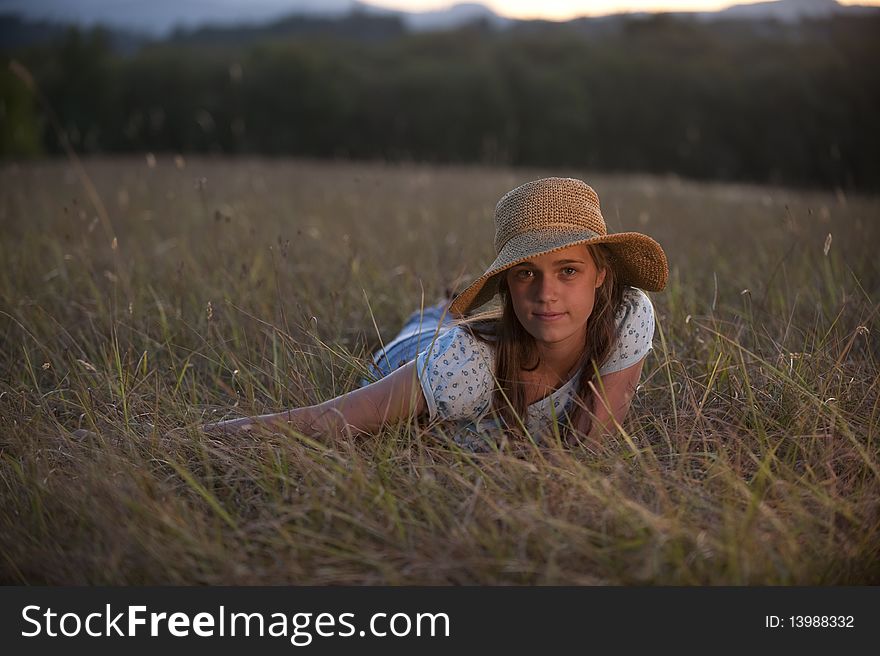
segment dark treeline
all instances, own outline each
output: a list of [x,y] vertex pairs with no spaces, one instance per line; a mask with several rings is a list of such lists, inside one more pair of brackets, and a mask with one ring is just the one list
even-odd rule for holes
[[70,31],[48,44],[6,51],[0,86],[2,96],[0,154],[16,157],[60,151],[58,139],[35,96],[9,72],[8,62],[15,58],[28,68],[80,153],[109,153],[138,151],[227,153],[585,167],[598,170],[673,173],[689,177],[873,190],[880,188],[880,18],[844,17],[789,26],[732,22],[705,24],[659,16],[649,20],[628,20],[600,34],[587,34],[574,22],[561,26],[537,23],[497,33],[479,25],[451,32],[359,39],[313,33],[253,41],[201,33],[142,48],[124,57],[109,46],[107,33]]

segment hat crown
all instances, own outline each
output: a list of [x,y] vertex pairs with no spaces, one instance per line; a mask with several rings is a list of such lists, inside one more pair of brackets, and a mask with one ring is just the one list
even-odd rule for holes
[[606,225],[602,216],[598,197],[595,191],[583,181],[571,178],[551,177],[528,182],[506,193],[499,201],[495,209],[495,250],[498,255],[511,238],[525,233],[550,229],[569,228],[575,230],[589,230],[600,236],[607,235]]

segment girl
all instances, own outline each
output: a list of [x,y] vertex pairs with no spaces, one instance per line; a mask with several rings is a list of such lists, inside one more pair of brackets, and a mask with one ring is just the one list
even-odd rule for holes
[[[667,260],[660,244],[644,234],[632,232],[608,234],[595,191],[584,182],[569,178],[547,178],[526,183],[505,194],[495,208],[495,262],[448,305],[445,300],[411,317],[401,334],[374,356],[371,370],[378,381],[363,380],[361,388],[317,405],[207,425],[205,430],[247,430],[263,424],[288,424],[304,434],[315,436],[339,430],[365,434],[407,417],[443,422],[459,444],[476,449],[485,448],[499,429],[514,436],[538,439],[558,421],[570,437],[580,434],[594,440],[624,421],[654,332],[653,306],[643,290],[662,291],[668,276]],[[499,294],[501,308],[466,317]]]

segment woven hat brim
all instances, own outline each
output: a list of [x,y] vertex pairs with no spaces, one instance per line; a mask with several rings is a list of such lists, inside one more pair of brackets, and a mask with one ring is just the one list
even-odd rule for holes
[[[580,244],[606,244],[612,252],[613,266],[621,284],[637,287],[646,291],[660,291],[665,287],[668,277],[668,265],[666,256],[661,246],[649,236],[636,232],[613,233],[609,235],[598,235],[588,230],[532,231],[515,236],[507,242],[494,261],[483,274],[456,296],[449,309],[453,314],[467,314],[491,300],[497,292],[501,274],[512,266],[535,257]],[[540,243],[540,249],[535,248]]]

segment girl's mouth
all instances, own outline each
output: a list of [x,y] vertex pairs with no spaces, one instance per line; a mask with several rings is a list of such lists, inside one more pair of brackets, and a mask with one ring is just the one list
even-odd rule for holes
[[561,319],[564,315],[564,313],[532,313],[538,320],[552,322]]

